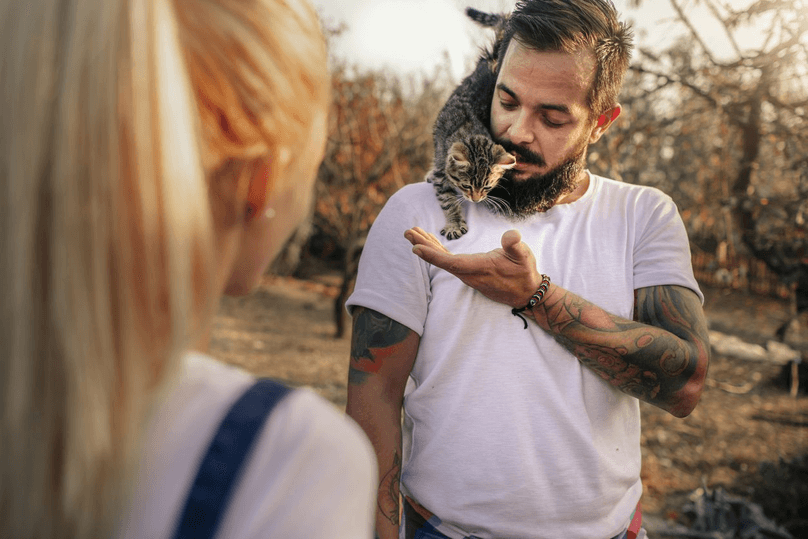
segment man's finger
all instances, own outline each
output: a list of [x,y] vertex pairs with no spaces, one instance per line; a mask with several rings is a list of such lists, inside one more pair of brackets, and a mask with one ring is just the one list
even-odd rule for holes
[[442,245],[436,247],[426,244],[418,244],[413,247],[412,252],[426,262],[446,271],[462,279],[466,276],[473,275],[479,273],[482,266],[481,255],[453,254],[445,249]]
[[509,258],[517,262],[528,259],[530,255],[529,247],[521,241],[521,234],[516,230],[509,230],[504,233],[501,239],[501,244],[504,251]]
[[450,253],[437,238],[437,237],[432,234],[425,231],[419,227],[414,227],[404,232],[405,238],[413,245],[422,245],[448,253]]
[[418,243],[413,247],[412,252],[428,263],[445,270],[453,273],[453,259],[457,257],[444,249],[440,249],[428,244],[422,244]]

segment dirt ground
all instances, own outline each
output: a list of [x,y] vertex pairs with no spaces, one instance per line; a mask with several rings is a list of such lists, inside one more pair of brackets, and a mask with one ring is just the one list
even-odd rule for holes
[[[644,494],[643,508],[650,521],[676,520],[689,495],[702,485],[710,488],[723,487],[735,493],[753,495],[761,463],[787,461],[808,453],[808,397],[802,390],[797,398],[790,396],[787,385],[775,383],[783,367],[765,362],[746,361],[714,354],[709,371],[707,388],[697,409],[686,420],[677,419],[648,405],[642,404],[643,433],[642,437]],[[346,402],[346,387],[350,336],[334,339],[333,302],[337,294],[338,276],[325,273],[305,280],[266,276],[259,290],[246,298],[225,298],[215,321],[210,350],[212,355],[243,367],[260,376],[270,376],[294,386],[309,386],[343,410]],[[750,343],[764,344],[786,318],[787,302],[738,292],[705,288],[705,308],[711,329],[738,336]],[[808,351],[808,317],[803,316],[800,327],[789,330],[786,341]],[[781,491],[787,496],[796,490],[784,484]],[[806,500],[794,500],[804,514]]]

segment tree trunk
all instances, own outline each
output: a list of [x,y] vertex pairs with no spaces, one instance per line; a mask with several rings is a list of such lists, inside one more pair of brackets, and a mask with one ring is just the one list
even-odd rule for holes
[[732,193],[737,201],[737,205],[735,209],[735,222],[741,242],[754,253],[758,255],[755,232],[754,211],[757,204],[750,192],[753,171],[757,169],[762,135],[761,114],[761,100],[759,94],[754,94],[747,103],[748,113],[746,121],[740,124],[742,139],[742,155],[738,174],[732,188]]

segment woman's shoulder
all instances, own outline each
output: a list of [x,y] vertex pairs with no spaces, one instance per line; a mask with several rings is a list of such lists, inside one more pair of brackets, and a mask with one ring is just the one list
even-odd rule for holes
[[373,502],[377,475],[375,455],[369,441],[356,423],[330,403],[309,389],[299,387],[285,397],[276,407],[256,442],[244,470],[221,530],[222,536],[247,537],[251,526],[258,528],[268,537],[370,537],[372,528]]
[[[235,537],[303,537],[315,527],[315,536],[329,536],[319,522],[307,522],[306,514],[296,514],[311,509],[325,513],[326,520],[340,519],[343,513],[355,521],[343,523],[334,537],[368,537],[376,472],[375,458],[371,445],[357,424],[333,405],[309,389],[299,388],[291,391],[277,403],[261,426],[242,467],[218,536]],[[257,379],[250,373],[202,354],[192,353],[185,356],[178,376],[154,412],[148,428],[140,472],[128,516],[125,520],[120,538],[141,537],[168,537],[181,510],[202,458],[223,419],[237,400]],[[368,521],[355,518],[367,514]]]
[[372,448],[361,428],[349,417],[330,402],[308,388],[298,388],[293,391],[278,406],[266,427],[268,438],[283,444],[287,450],[304,447],[309,451],[331,455],[359,455],[363,461],[374,459]]
[[[284,454],[286,449],[305,446],[310,450],[330,452],[336,451],[349,452],[372,452],[363,433],[356,423],[334,405],[308,388],[298,388],[293,390],[277,404],[269,416],[257,444],[268,443]],[[186,413],[193,414],[193,408],[207,408],[197,411],[199,415],[212,416],[224,416],[231,406],[256,380],[253,375],[237,367],[216,360],[201,354],[190,354],[186,359],[184,369],[173,400],[180,400],[172,411],[179,412],[178,408],[186,408]]]

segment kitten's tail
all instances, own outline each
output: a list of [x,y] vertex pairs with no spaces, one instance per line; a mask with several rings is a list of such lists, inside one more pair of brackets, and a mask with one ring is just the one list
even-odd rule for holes
[[492,72],[496,72],[496,65],[500,47],[502,43],[504,29],[509,18],[509,14],[489,13],[483,12],[467,6],[465,11],[467,16],[482,26],[494,29],[496,36],[495,42],[491,48],[486,47],[482,49],[482,57],[487,60]]
[[489,13],[483,12],[468,6],[465,11],[466,15],[473,20],[483,26],[488,27],[497,27],[503,20],[503,16],[499,14]]

